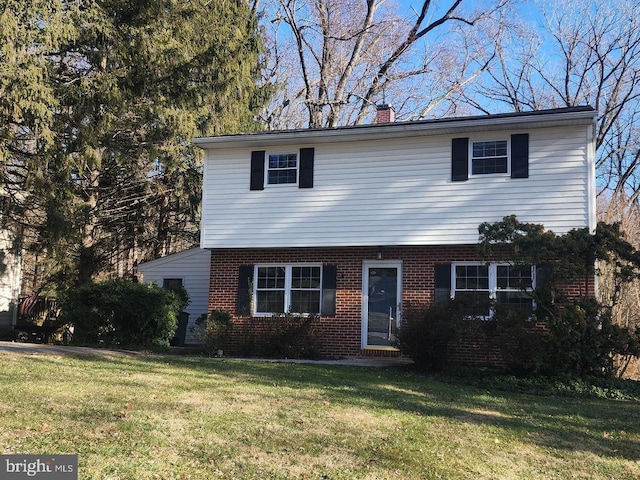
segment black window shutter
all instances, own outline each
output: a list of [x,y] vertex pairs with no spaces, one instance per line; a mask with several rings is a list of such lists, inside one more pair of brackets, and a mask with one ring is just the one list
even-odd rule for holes
[[250,190],[264,190],[264,181],[265,159],[265,151],[252,151],[251,154]]
[[451,293],[451,264],[436,264],[434,267],[434,287],[435,285],[434,300],[437,302],[449,300]]
[[511,178],[529,178],[529,134],[524,134],[515,134],[511,136]]
[[544,264],[535,266],[536,272],[536,290],[542,291],[548,288],[550,284],[553,271],[553,266],[549,264]]
[[337,274],[337,265],[325,265],[323,267],[322,296],[321,315],[328,316],[335,316],[336,312],[336,296]]
[[237,314],[242,316],[251,315],[251,310],[250,300],[253,292],[251,292],[251,286],[253,282],[254,274],[254,265],[244,265],[239,268],[238,290],[237,295]]
[[469,152],[468,145],[469,138],[454,138],[452,141],[452,181],[466,181],[468,178],[468,156]]
[[300,148],[300,159],[299,182],[299,188],[313,188],[314,162],[314,148]]

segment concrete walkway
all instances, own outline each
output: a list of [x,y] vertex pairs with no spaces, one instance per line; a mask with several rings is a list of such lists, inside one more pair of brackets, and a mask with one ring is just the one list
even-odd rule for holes
[[101,349],[85,347],[70,346],[15,342],[0,341],[0,353],[17,353],[26,354],[73,355],[100,356],[105,356],[140,355],[140,353],[131,351]]
[[[0,341],[0,355],[4,354],[49,355],[106,356],[127,356],[158,355],[134,351],[102,349],[86,347],[41,344],[14,342]],[[277,359],[266,359],[222,357],[228,359],[250,361],[257,361],[279,363],[301,363],[327,365],[340,365],[364,367],[397,367],[412,364],[412,360],[405,357],[394,358],[384,357],[359,357],[335,360]],[[176,351],[167,353],[171,355],[182,355],[177,348]]]

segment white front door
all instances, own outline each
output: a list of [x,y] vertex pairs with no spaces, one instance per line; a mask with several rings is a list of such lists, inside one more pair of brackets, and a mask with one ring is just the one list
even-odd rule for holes
[[363,266],[363,298],[362,347],[368,347],[380,346],[384,347],[395,346],[397,342],[397,333],[401,320],[401,308],[402,264],[398,261],[366,261]]

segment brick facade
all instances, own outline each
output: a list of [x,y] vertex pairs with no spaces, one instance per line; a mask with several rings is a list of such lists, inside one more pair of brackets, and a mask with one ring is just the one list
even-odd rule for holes
[[[233,313],[235,323],[242,324],[242,318],[237,313],[238,274],[241,266],[265,263],[319,263],[337,266],[336,291],[336,316],[321,316],[319,326],[324,356],[330,358],[351,357],[363,354],[361,347],[362,301],[363,261],[376,261],[379,249],[375,247],[346,247],[338,248],[231,249],[214,249],[211,255],[211,279],[209,291],[209,310],[223,309]],[[427,304],[434,300],[434,265],[445,263],[478,261],[475,244],[455,246],[424,246],[384,247],[383,252],[385,260],[402,261],[402,303]],[[495,352],[488,352],[480,341],[455,347],[456,357],[466,363],[500,363]]]

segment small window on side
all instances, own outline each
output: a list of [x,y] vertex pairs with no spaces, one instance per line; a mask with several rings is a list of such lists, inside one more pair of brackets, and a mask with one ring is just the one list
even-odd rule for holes
[[183,286],[183,282],[181,278],[164,278],[162,287],[170,290],[178,288]]

